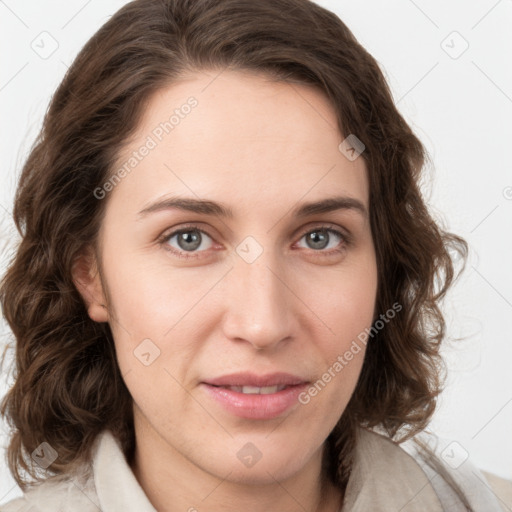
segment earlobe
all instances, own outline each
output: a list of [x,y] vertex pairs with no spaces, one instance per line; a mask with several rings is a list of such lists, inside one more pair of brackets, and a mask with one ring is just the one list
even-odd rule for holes
[[100,275],[95,256],[91,249],[89,249],[80,255],[74,262],[72,270],[72,275],[73,281],[78,291],[84,300],[89,316],[92,320],[100,323],[108,321],[108,311]]
[[108,312],[107,308],[105,304],[92,303],[88,307],[88,313],[90,318],[94,321],[101,323],[108,322]]

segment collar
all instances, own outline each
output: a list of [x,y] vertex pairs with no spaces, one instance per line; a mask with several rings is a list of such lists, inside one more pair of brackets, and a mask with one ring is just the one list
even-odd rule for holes
[[417,462],[396,443],[385,436],[360,427],[357,432],[356,446],[353,466],[345,494],[343,512],[365,512],[369,510],[388,510],[408,512],[418,511],[443,512],[443,509],[435,491],[425,473]]
[[157,512],[149,500],[138,482],[123,453],[119,441],[113,435],[110,430],[105,430],[98,436],[96,449],[93,459],[93,467],[94,483],[100,507],[103,512],[115,512],[121,510],[128,512]]

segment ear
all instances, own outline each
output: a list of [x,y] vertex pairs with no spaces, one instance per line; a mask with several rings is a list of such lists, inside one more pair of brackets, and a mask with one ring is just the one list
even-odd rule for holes
[[100,322],[108,322],[108,313],[105,296],[97,263],[96,257],[93,250],[89,247],[75,260],[72,270],[72,278],[75,285],[86,305],[89,316],[93,321]]

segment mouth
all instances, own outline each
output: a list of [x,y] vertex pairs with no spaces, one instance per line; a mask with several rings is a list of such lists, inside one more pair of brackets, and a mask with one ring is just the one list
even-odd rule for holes
[[[269,420],[281,416],[286,413],[290,414],[299,404],[299,395],[307,389],[308,382],[296,377],[273,375],[270,379],[279,380],[288,379],[288,383],[278,383],[262,385],[244,384],[232,376],[223,378],[224,380],[228,379],[235,380],[236,384],[224,383],[202,382],[200,386],[209,400],[212,400],[213,404],[221,407],[223,411],[238,417],[253,420]],[[251,380],[264,380],[268,381],[270,377],[258,377]]]

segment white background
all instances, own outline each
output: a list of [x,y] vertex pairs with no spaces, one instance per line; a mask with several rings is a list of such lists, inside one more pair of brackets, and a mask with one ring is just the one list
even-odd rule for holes
[[[449,378],[431,427],[434,432],[448,441],[456,439],[478,467],[512,480],[512,360],[512,275],[510,271],[512,251],[512,69],[512,0],[457,1],[395,0],[320,0],[319,4],[336,12],[367,50],[376,58],[390,83],[398,107],[431,154],[433,165],[426,169],[424,192],[436,219],[449,229],[465,237],[472,247],[467,269],[443,305],[449,329],[444,352],[449,368]],[[0,37],[2,65],[0,69],[0,99],[2,135],[0,139],[0,251],[15,242],[10,215],[17,174],[38,131],[50,97],[78,51],[91,36],[126,1],[120,0],[51,0],[0,0]],[[0,504],[21,494],[8,472],[4,458],[4,450],[0,448]],[[41,41],[45,37],[45,49],[58,44],[56,51],[44,60],[32,49]],[[0,397],[8,384],[4,374],[0,383]],[[0,344],[11,339],[4,326]],[[5,425],[1,432],[0,444],[6,445]],[[56,42],[40,33],[47,31]]]

